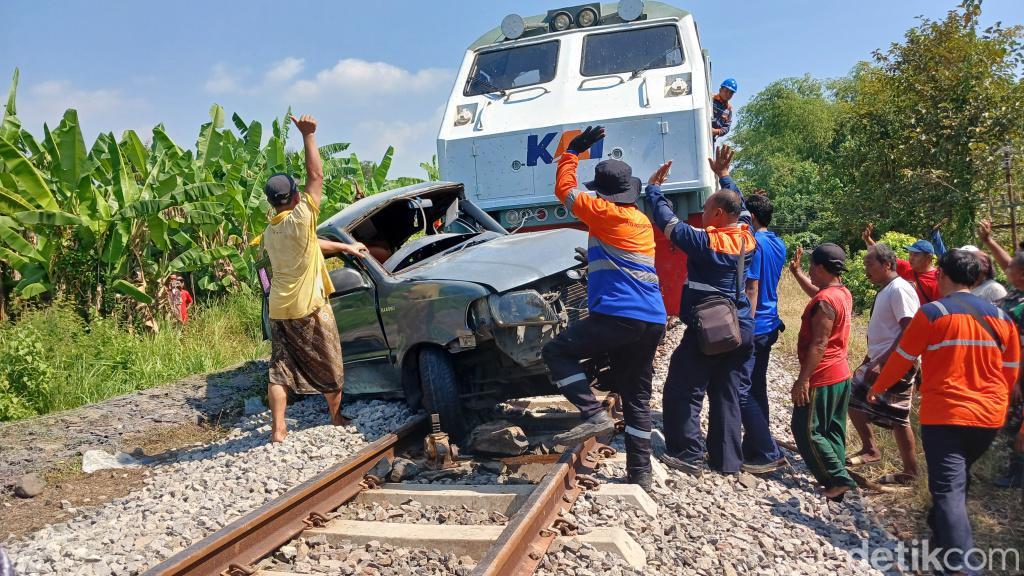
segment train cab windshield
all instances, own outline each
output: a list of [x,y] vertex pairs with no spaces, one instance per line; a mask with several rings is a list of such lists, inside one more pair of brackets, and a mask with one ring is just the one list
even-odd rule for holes
[[464,96],[473,96],[550,82],[555,76],[559,44],[557,40],[483,52],[477,55],[471,72],[468,77],[464,92]]
[[678,28],[674,25],[659,26],[590,34],[584,38],[581,72],[582,76],[597,76],[677,66],[683,63],[683,53]]

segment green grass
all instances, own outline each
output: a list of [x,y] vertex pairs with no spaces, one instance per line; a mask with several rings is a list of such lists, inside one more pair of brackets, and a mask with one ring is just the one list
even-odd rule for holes
[[258,294],[251,290],[244,291],[194,306],[190,311],[190,323],[184,327],[162,320],[157,334],[132,334],[112,319],[100,319],[87,323],[68,306],[60,303],[27,312],[15,323],[0,324],[0,420],[10,420],[72,408],[111,397],[175,381],[190,375],[210,372],[267,355],[270,346],[262,340],[260,321],[261,304]]

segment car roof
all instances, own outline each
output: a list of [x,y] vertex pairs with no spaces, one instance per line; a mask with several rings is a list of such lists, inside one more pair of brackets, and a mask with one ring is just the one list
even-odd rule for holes
[[375,213],[386,206],[398,201],[411,199],[426,194],[441,191],[457,191],[460,199],[464,199],[464,185],[459,183],[440,181],[425,182],[382,192],[363,198],[349,205],[319,225],[318,232],[322,232],[330,230],[344,230],[348,232],[353,223],[361,221],[366,217]]

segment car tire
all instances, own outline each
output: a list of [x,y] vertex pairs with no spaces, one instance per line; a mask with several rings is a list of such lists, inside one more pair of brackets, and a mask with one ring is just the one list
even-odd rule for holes
[[427,412],[439,414],[442,429],[454,440],[460,440],[466,432],[466,424],[463,416],[454,366],[448,353],[441,349],[428,346],[420,349],[418,357],[420,384],[423,395],[423,405]]

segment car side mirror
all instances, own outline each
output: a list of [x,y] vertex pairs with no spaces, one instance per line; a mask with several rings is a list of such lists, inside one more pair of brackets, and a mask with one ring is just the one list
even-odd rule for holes
[[354,266],[347,266],[328,272],[335,290],[330,295],[337,296],[348,294],[356,291],[368,289],[371,287],[363,273]]

